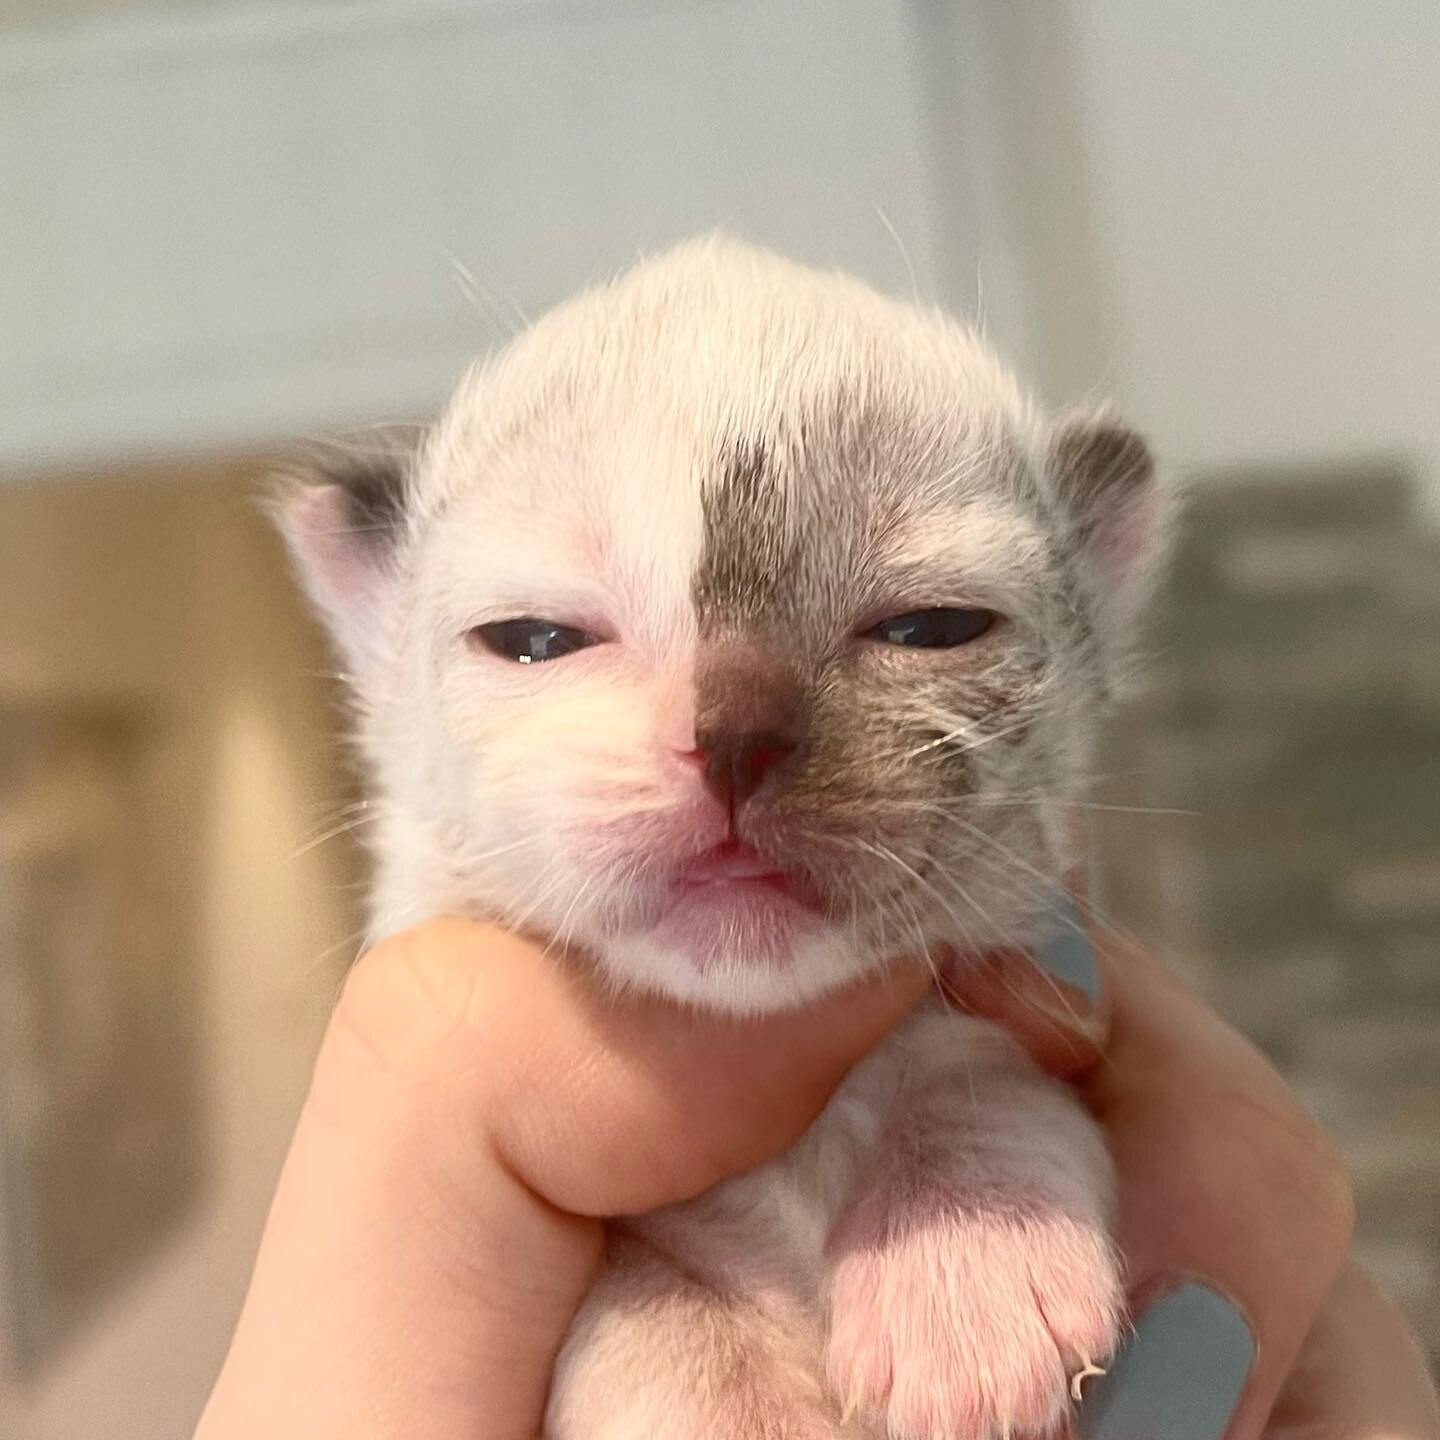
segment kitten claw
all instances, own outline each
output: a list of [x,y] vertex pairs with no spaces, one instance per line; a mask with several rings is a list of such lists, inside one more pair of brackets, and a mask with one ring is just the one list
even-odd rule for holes
[[1080,1403],[1083,1397],[1082,1392],[1083,1382],[1091,1378],[1103,1376],[1108,1372],[1102,1367],[1098,1366],[1087,1360],[1081,1369],[1072,1376],[1070,1382],[1070,1392],[1072,1400],[1076,1403]]

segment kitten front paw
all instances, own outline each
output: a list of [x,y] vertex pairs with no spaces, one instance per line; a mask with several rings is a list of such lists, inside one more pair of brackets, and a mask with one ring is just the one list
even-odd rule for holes
[[1051,1210],[972,1213],[936,1205],[928,1216],[855,1213],[832,1240],[826,1378],[842,1408],[868,1416],[892,1440],[995,1440],[999,1437],[1049,1435],[1059,1430],[1071,1400],[1071,1376],[1105,1361],[1116,1346],[1124,1310],[1118,1260],[1103,1229]]

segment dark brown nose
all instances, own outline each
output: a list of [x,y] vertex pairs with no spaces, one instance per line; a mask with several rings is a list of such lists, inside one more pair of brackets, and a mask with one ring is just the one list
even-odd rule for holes
[[718,798],[739,805],[751,797],[759,787],[766,773],[798,747],[794,738],[773,732],[705,732],[697,735],[697,750],[703,762],[706,785]]
[[801,689],[795,676],[787,664],[751,646],[731,644],[702,653],[697,675],[696,758],[703,763],[706,785],[720,798],[737,805],[750,798],[772,770],[797,749],[801,741]]

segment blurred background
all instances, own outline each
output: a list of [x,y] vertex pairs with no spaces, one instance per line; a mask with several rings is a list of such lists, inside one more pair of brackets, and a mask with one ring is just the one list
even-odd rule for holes
[[1360,1251],[1440,1354],[1440,69],[1440,10],[1429,0],[1210,0],[795,0],[169,0],[9,0],[0,10],[0,1436],[26,1440],[184,1440],[220,1362],[316,1041],[355,943],[362,871],[327,659],[254,503],[269,461],[297,437],[432,414],[466,364],[559,297],[665,242],[716,224],[971,315],[1053,405],[1112,395],[1195,493],[1184,545],[1152,628],[1148,685],[1115,723],[1093,787],[1107,911],[1187,971],[1278,1060],[1351,1154],[1360,1193]]

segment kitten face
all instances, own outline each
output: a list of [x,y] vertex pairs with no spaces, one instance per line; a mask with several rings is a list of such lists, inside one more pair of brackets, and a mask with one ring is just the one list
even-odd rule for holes
[[488,915],[586,951],[615,979],[731,1011],[796,1005],[905,951],[1023,941],[1062,860],[1060,808],[1073,793],[1157,527],[1148,456],[1131,434],[1100,421],[1049,432],[991,358],[960,327],[745,247],[709,241],[673,252],[549,316],[467,384],[415,455],[295,495],[284,522],[311,590],[352,667],[380,809],[377,929],[446,909]]

